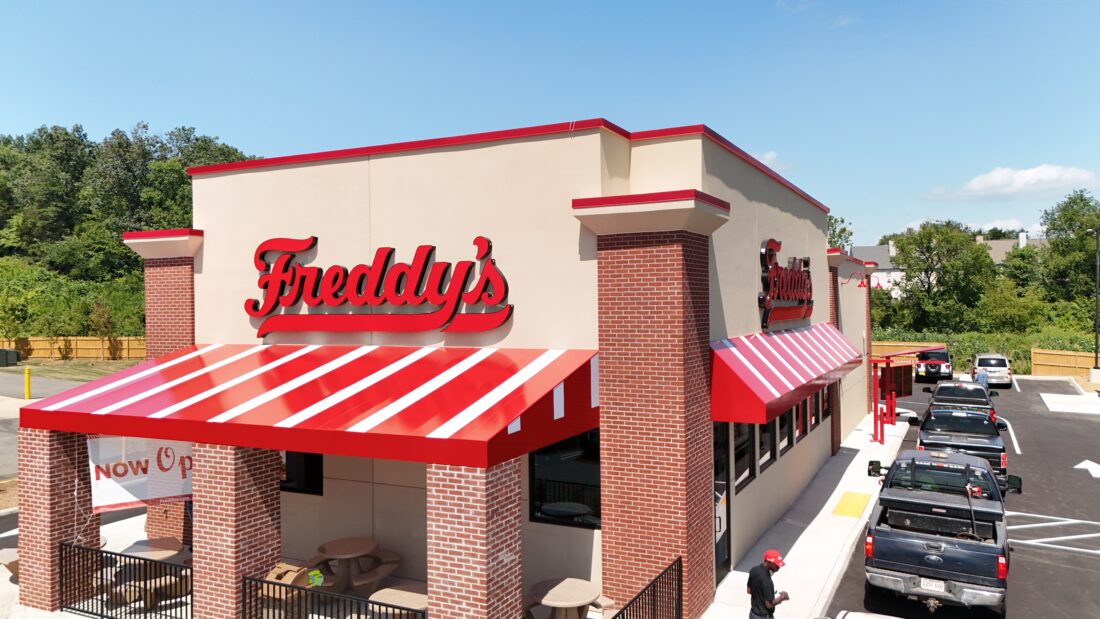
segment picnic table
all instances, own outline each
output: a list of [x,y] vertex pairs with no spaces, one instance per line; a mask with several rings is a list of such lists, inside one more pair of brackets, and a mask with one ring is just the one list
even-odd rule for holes
[[558,578],[541,581],[535,584],[531,589],[530,598],[535,603],[552,608],[551,619],[584,619],[587,615],[588,607],[600,598],[600,589],[592,582],[576,578]]
[[377,549],[379,544],[375,539],[366,537],[349,537],[325,542],[318,547],[318,552],[324,559],[336,561],[337,565],[335,581],[331,588],[336,592],[345,592],[351,588],[354,574],[359,573],[358,559],[369,555]]

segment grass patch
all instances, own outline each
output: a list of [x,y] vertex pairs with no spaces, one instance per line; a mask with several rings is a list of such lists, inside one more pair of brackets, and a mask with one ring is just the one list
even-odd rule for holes
[[20,366],[0,368],[0,372],[23,374],[25,367],[31,367],[32,385],[34,377],[45,377],[79,381],[87,381],[102,377],[133,366],[141,362],[140,360],[107,360],[103,361],[93,360],[44,360],[31,359],[22,361]]

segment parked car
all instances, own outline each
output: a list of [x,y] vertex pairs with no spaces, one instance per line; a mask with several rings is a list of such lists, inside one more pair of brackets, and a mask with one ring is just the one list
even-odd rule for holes
[[[988,608],[1001,617],[1005,616],[1010,555],[1002,496],[988,462],[984,459],[959,453],[909,450],[900,453],[885,475],[882,490],[870,518],[864,546],[867,596],[883,595],[887,592],[919,600],[932,612],[944,605]],[[868,475],[879,476],[885,472],[879,461],[870,461],[868,465]],[[1008,489],[1019,490],[1023,484],[1018,476],[1008,476]]]
[[1006,385],[1011,387],[1013,382],[1011,366],[1007,357],[1001,354],[988,353],[976,355],[971,373],[971,378],[976,381],[978,372],[983,369],[986,371],[989,385]]
[[925,351],[917,353],[914,378],[916,382],[935,381],[943,379],[949,380],[953,378],[953,366],[951,357],[948,351],[944,350]]
[[933,408],[923,422],[915,418],[910,418],[909,424],[919,426],[917,445],[917,451],[953,451],[983,458],[989,462],[1003,494],[1007,488],[1007,465],[1008,457],[1005,443],[1000,434],[1001,429],[1007,431],[1007,424],[1001,420],[995,420],[984,410],[956,408]]
[[957,408],[962,407],[985,411],[990,415],[991,420],[996,421],[996,412],[991,398],[998,396],[997,391],[992,391],[977,383],[956,381],[946,381],[938,383],[935,389],[928,387],[924,388],[923,392],[933,394],[927,408],[920,418],[922,422],[934,408],[950,407]]

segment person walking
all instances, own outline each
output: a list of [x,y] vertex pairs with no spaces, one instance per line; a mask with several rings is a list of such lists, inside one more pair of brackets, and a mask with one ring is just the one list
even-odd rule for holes
[[747,587],[747,592],[751,597],[751,607],[748,619],[770,619],[774,617],[774,609],[781,603],[789,600],[789,596],[785,590],[776,595],[772,575],[785,565],[782,557],[777,549],[769,549],[763,554],[763,563],[750,569]]
[[983,367],[978,367],[974,381],[986,388],[988,392],[989,386],[989,382],[988,371]]

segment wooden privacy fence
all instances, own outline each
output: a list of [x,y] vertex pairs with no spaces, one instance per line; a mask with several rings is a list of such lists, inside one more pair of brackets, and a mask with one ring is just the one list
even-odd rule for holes
[[1038,349],[1032,348],[1031,353],[1031,373],[1035,375],[1056,376],[1071,376],[1088,377],[1088,370],[1093,367],[1094,359],[1094,352],[1081,352],[1060,350]]
[[0,338],[0,348],[5,348],[18,350],[22,359],[79,359],[92,360],[103,359],[144,360],[146,355],[145,342],[143,337],[113,337],[109,338],[87,337],[59,337],[52,341],[46,337],[33,336],[29,337],[9,339]]
[[[943,343],[937,342],[888,342],[872,341],[872,355],[876,357],[886,354],[923,348],[936,347],[942,347],[947,346]],[[910,359],[915,358],[915,355],[897,357],[900,359]]]

